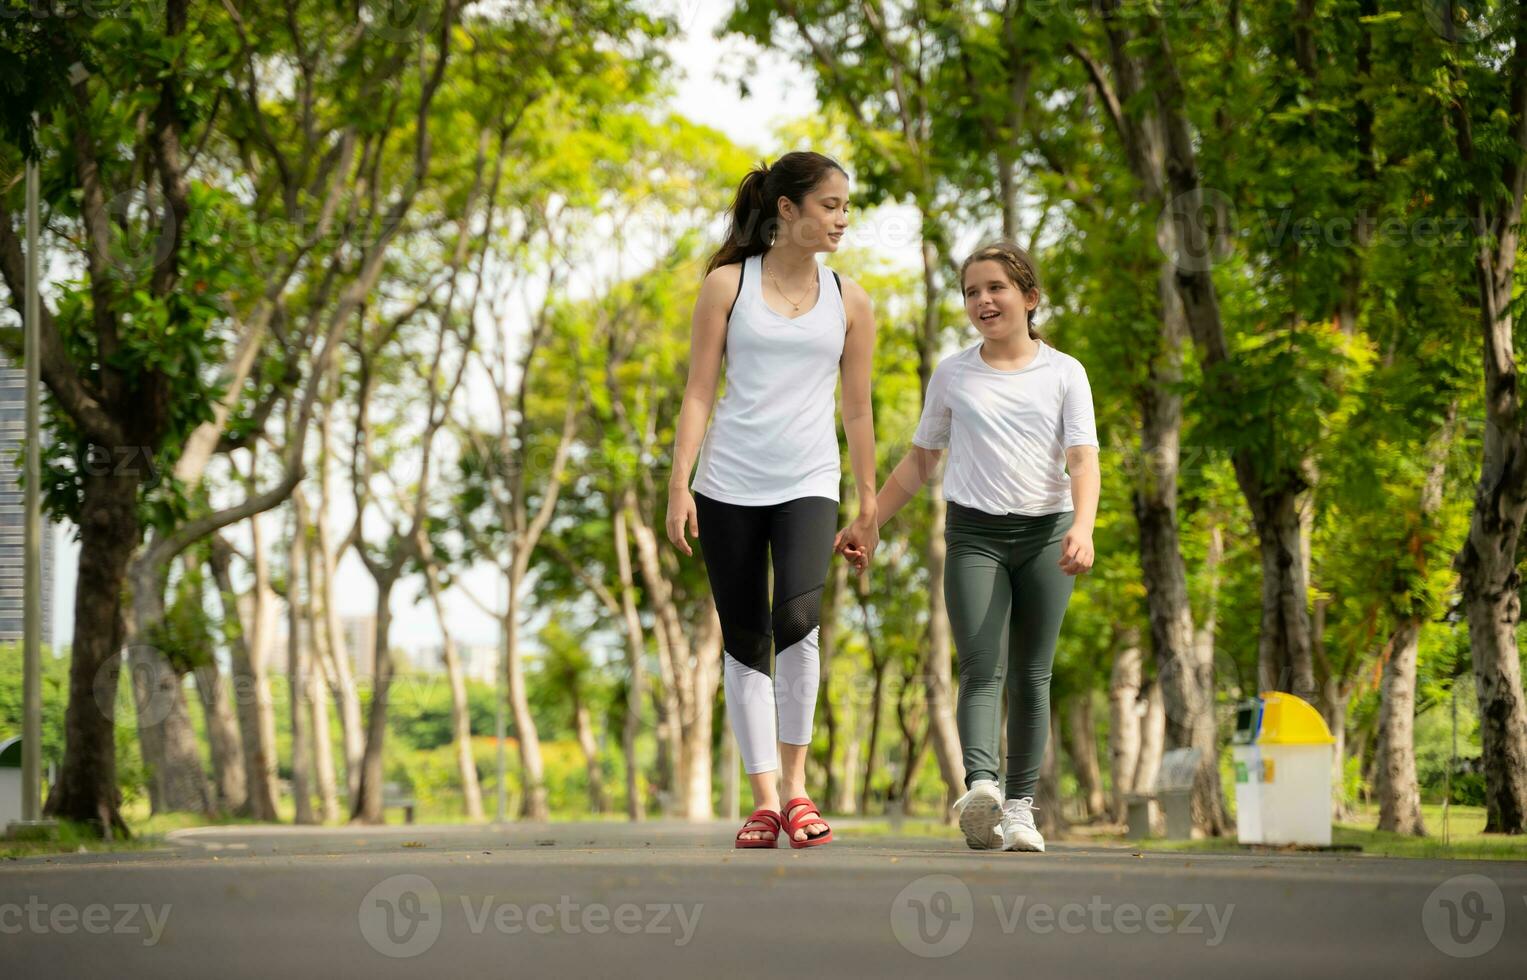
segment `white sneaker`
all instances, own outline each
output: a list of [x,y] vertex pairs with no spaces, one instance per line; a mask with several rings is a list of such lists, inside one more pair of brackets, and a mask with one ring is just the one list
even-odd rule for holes
[[994,780],[980,779],[974,781],[969,789],[954,805],[953,809],[959,812],[959,823],[967,844],[972,849],[995,849],[1002,846],[998,828],[1002,808],[1001,795]]
[[1034,806],[1032,797],[1005,800],[1002,805],[999,832],[1003,842],[1002,849],[1008,851],[1022,851],[1043,852],[1045,848],[1044,838],[1036,828],[1032,813]]

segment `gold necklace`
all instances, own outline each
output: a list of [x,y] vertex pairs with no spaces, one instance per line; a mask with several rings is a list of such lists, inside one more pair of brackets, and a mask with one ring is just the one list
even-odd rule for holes
[[[775,285],[776,289],[787,302],[791,302],[792,308],[792,312],[798,312],[800,305],[800,301],[794,301],[785,293],[773,272],[761,258],[761,263]],[[819,276],[814,276],[813,283],[809,286],[806,292],[801,295],[802,302],[812,289],[816,287]]]

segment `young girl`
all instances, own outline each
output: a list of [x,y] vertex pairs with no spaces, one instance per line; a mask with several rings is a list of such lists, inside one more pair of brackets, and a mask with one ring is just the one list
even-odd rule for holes
[[[747,175],[736,194],[726,241],[710,261],[693,316],[691,364],[676,434],[666,527],[669,538],[684,555],[693,554],[684,534],[698,535],[723,632],[724,695],[757,808],[736,836],[736,847],[775,847],[782,828],[793,848],[826,844],[832,831],[805,793],[804,774],[819,680],[818,629],[823,588],[833,552],[841,471],[834,406],[834,390],[841,373],[843,423],[858,491],[859,514],[852,526],[864,552],[872,552],[877,539],[870,377],[875,326],[869,296],[860,286],[818,265],[816,253],[836,251],[847,224],[849,185],[844,168],[821,154],[797,151]],[[706,433],[724,351],[728,388]],[[774,575],[772,607],[767,584],[771,557]],[[771,639],[778,679],[770,677]],[[688,477],[699,453],[692,494]]]
[[[1092,567],[1092,537],[1100,486],[1093,404],[1086,374],[1080,362],[1044,343],[1031,326],[1040,297],[1036,272],[1026,251],[1000,241],[971,254],[961,269],[966,311],[983,340],[940,362],[928,384],[923,413],[910,449],[878,494],[878,519],[883,525],[920,490],[948,448],[945,595],[959,659],[958,723],[968,792],[956,803],[966,841],[971,848],[1044,851],[1044,842],[1033,821],[1034,794],[1049,728],[1049,689],[1055,646],[1076,575]],[[997,788],[999,728],[1004,679],[1008,697],[1005,802]],[[869,557],[852,527],[839,535],[838,548],[862,571]]]

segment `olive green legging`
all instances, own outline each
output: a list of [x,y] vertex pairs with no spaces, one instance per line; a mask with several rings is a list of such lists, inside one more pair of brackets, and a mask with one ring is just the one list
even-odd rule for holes
[[959,661],[957,723],[962,744],[967,789],[976,779],[997,779],[1001,697],[1005,677],[1008,697],[1007,746],[1005,794],[1008,799],[1034,796],[1049,729],[1049,690],[1056,644],[1075,579],[1060,569],[1061,542],[1075,515],[1070,511],[1038,516],[988,514],[950,501],[947,509],[945,595]]

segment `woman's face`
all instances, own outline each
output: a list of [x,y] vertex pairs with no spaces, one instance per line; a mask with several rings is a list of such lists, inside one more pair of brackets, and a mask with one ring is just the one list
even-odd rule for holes
[[1003,340],[1015,334],[1027,336],[1028,328],[1028,311],[1034,308],[1038,301],[1037,291],[1033,291],[1026,297],[1008,277],[1003,265],[993,259],[971,263],[965,272],[964,293],[965,307],[970,321],[986,339]]
[[804,198],[800,206],[782,196],[778,203],[782,220],[778,242],[787,243],[815,252],[836,252],[847,226],[849,203],[849,184],[845,175],[833,168]]

